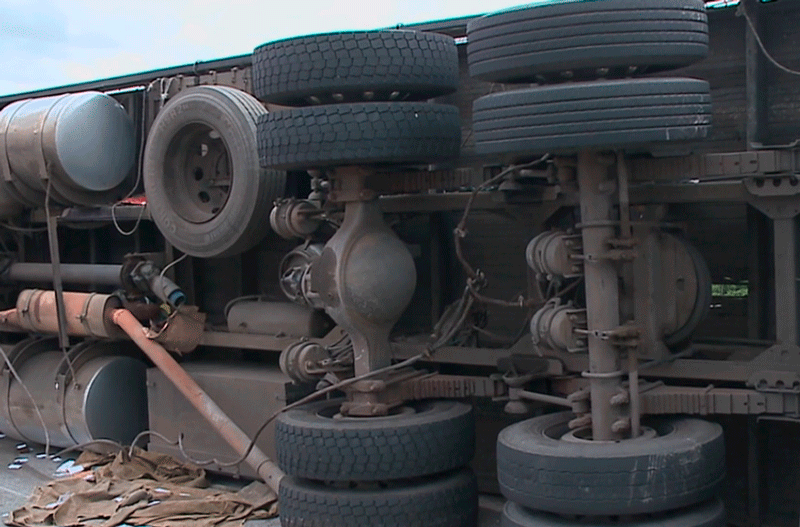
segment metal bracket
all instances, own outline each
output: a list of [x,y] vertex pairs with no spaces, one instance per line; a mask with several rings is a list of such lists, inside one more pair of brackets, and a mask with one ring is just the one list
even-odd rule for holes
[[346,202],[369,201],[378,198],[378,192],[366,186],[371,177],[375,175],[375,170],[369,167],[355,166],[348,167],[338,167],[330,175],[330,189],[328,195],[328,199],[333,202]]
[[168,350],[181,354],[193,351],[199,344],[204,332],[204,326],[207,314],[200,312],[198,307],[182,305],[178,307],[161,331],[150,337],[160,343]]
[[601,253],[587,253],[581,256],[575,256],[576,259],[581,259],[589,262],[593,262],[605,260],[612,261],[632,261],[638,257],[638,251],[630,249],[611,249]]
[[790,369],[796,371],[800,371],[800,346],[793,344],[776,344],[761,353],[749,362],[752,365],[762,367],[765,369]]
[[755,372],[748,379],[746,385],[761,392],[788,393],[800,393],[800,346],[792,345],[777,344],[764,351],[750,362]]
[[636,325],[631,323],[627,323],[617,327],[607,330],[591,330],[593,331],[575,329],[576,333],[592,336],[604,341],[609,341],[615,346],[626,348],[634,348],[638,347],[640,341],[641,329]]
[[794,372],[767,370],[762,371],[758,371],[749,378],[746,384],[747,386],[755,389],[760,392],[785,393],[800,393],[800,374]]
[[381,378],[375,378],[354,383],[343,389],[347,394],[347,401],[342,404],[340,410],[343,415],[365,417],[388,415],[391,410],[401,405],[404,401],[403,384],[414,379],[432,375],[424,371],[407,368],[388,374]]
[[341,411],[343,415],[359,416],[363,417],[387,415],[391,409],[401,405],[406,401],[428,399],[460,399],[472,397],[487,397],[498,399],[510,395],[511,391],[500,376],[494,375],[487,377],[471,376],[441,375],[418,370],[406,369],[383,379],[375,379],[358,382],[345,389],[348,394],[348,401],[342,404]]
[[795,196],[800,194],[800,181],[796,175],[781,174],[783,175],[757,176],[745,178],[744,180],[745,187],[750,194],[757,197],[782,197]]

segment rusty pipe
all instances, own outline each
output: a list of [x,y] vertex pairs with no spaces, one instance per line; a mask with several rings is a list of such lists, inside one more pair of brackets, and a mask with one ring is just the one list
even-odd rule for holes
[[26,333],[29,331],[20,324],[18,311],[15,307],[4,311],[0,311],[0,332],[5,332]]
[[[121,307],[121,301],[117,296],[93,293],[65,292],[63,296],[65,313],[66,333],[71,336],[110,338],[119,338],[121,334],[114,324],[109,322],[108,316],[112,310]],[[37,333],[59,334],[59,320],[55,291],[28,289],[21,292],[16,303],[15,315],[10,311],[1,313],[4,317],[3,321],[20,326],[24,330]]]
[[[116,308],[111,314],[111,320],[124,331],[176,387],[235,451],[239,456],[244,456],[251,443],[250,439],[222,410],[185,371],[160,344],[149,339],[144,328],[129,310]],[[278,466],[274,463],[257,447],[253,446],[244,462],[254,469],[267,485],[277,494],[280,481],[284,474]]]

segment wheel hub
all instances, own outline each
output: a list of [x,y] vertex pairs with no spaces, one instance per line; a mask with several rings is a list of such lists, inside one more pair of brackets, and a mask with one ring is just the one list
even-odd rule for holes
[[176,213],[187,221],[194,223],[205,223],[215,218],[228,200],[232,183],[232,175],[227,147],[219,133],[207,125],[195,123],[185,127],[176,134],[169,147],[165,170],[167,177],[166,191]]

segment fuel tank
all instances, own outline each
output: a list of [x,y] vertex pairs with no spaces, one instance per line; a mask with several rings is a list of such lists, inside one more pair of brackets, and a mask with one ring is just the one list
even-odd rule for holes
[[129,445],[136,435],[147,427],[146,364],[137,357],[138,352],[130,342],[84,341],[68,350],[69,362],[58,348],[58,341],[54,338],[29,338],[6,351],[19,376],[21,382],[14,377],[5,363],[0,371],[0,388],[4,395],[0,399],[0,430],[15,439],[43,444],[48,440],[53,447],[67,447],[97,439],[110,439]]
[[48,184],[52,200],[68,205],[97,205],[110,201],[131,172],[134,165],[136,150],[134,126],[124,107],[113,98],[102,93],[92,91],[17,101],[0,110],[0,175],[25,206],[43,206]]

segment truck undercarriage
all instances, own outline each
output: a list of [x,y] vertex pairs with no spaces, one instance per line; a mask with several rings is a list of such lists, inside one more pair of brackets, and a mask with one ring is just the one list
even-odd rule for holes
[[105,437],[129,443],[153,429],[148,448],[206,464],[216,471],[263,478],[279,493],[283,525],[357,525],[474,524],[478,490],[507,497],[504,525],[574,524],[581,517],[636,525],[669,518],[681,525],[750,525],[785,525],[797,522],[800,385],[797,218],[800,213],[796,33],[800,5],[746,0],[733,8],[698,0],[602,0],[539,4],[488,15],[384,31],[318,35],[264,44],[252,55],[0,98],[0,242],[2,249],[0,328],[5,362],[0,379],[0,430],[18,439],[67,447]]

